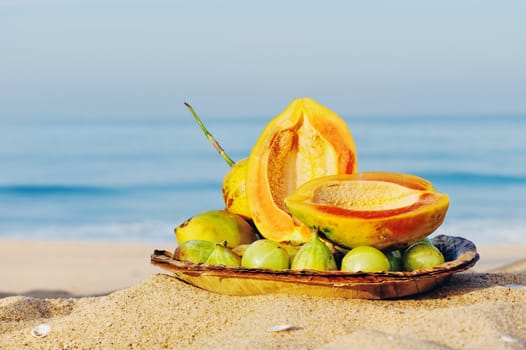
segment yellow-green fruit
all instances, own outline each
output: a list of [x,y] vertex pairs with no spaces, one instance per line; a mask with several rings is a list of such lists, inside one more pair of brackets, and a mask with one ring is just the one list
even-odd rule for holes
[[247,248],[251,245],[247,243],[248,244],[242,244],[237,246],[232,249],[233,252],[240,257],[242,257]]
[[211,253],[206,262],[208,264],[215,265],[236,266],[240,266],[241,260],[239,256],[232,252],[232,250],[226,247],[224,243],[216,243],[214,249]]
[[299,245],[292,243],[294,242],[280,242],[279,244],[285,249],[289,256],[291,261],[300,249],[302,246],[303,245]]
[[248,161],[248,158],[239,161],[232,166],[225,176],[223,181],[222,192],[225,205],[228,211],[242,216],[247,219],[251,218],[245,187],[246,183],[246,177]]
[[259,268],[275,270],[281,270],[288,269],[290,265],[290,258],[286,250],[277,242],[266,239],[262,239],[254,242],[246,249],[241,260],[241,266],[249,268]]
[[232,248],[242,244],[250,243],[258,239],[257,234],[254,228],[245,220],[241,216],[229,212],[225,210],[212,210],[200,213],[188,219],[174,229],[174,232],[178,243],[181,244],[190,240],[202,240],[214,242],[219,242],[226,241],[228,247]]
[[402,266],[405,271],[411,271],[423,269],[430,269],[436,266],[443,264],[445,261],[444,257],[440,250],[430,243],[422,242],[417,242],[412,245],[405,250],[402,256]]
[[341,271],[354,272],[375,272],[390,271],[390,264],[388,259],[380,250],[370,246],[360,246],[355,248],[354,248],[347,253],[342,260],[341,267]]
[[332,253],[326,244],[325,244],[318,238],[317,234],[314,234],[309,242],[305,243],[300,249],[294,257],[291,264],[291,270],[307,270],[330,271],[337,270],[336,262]]
[[195,263],[205,263],[215,247],[215,243],[213,242],[201,240],[188,240],[177,247],[174,253],[174,257],[176,260],[187,261]]

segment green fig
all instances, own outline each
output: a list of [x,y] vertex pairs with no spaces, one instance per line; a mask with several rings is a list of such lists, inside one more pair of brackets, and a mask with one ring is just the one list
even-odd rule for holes
[[185,221],[173,230],[179,245],[189,240],[204,240],[214,242],[218,242],[227,241],[227,245],[230,249],[239,245],[253,242],[258,238],[255,229],[245,220],[240,216],[229,212],[225,210],[210,210],[198,214]]
[[291,269],[296,270],[309,270],[330,271],[337,270],[337,266],[333,254],[327,245],[319,239],[317,234],[314,233],[311,239],[300,248],[292,261]]
[[201,240],[190,240],[185,242],[184,242],[177,247],[174,253],[174,259],[182,261],[188,261],[194,263],[205,263],[215,247],[215,243],[213,242]]
[[232,250],[226,247],[226,241],[221,243],[216,243],[214,249],[211,253],[206,261],[206,264],[216,265],[235,266],[240,266],[240,260],[239,256],[235,254]]

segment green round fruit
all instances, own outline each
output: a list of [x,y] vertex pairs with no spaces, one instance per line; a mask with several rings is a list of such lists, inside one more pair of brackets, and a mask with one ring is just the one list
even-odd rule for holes
[[310,241],[304,244],[295,255],[291,263],[291,270],[307,270],[330,271],[337,270],[336,262],[332,253],[328,246],[318,238],[318,234],[314,233]]
[[356,272],[374,272],[389,271],[390,265],[388,258],[379,249],[369,246],[360,246],[355,248],[354,248],[346,254],[342,260],[341,267],[341,271]]
[[202,240],[189,240],[179,244],[174,253],[174,259],[182,261],[188,261],[194,263],[205,263],[208,258],[214,249],[216,244],[213,242]]
[[241,266],[249,268],[261,268],[275,270],[279,270],[288,269],[290,265],[290,258],[287,252],[280,244],[270,240],[262,239],[254,242],[246,249],[242,257]]
[[233,252],[240,257],[242,257],[247,248],[251,245],[249,244],[242,244],[232,248],[232,250]]
[[390,265],[390,271],[402,271],[402,254],[400,250],[393,250],[386,253],[385,254],[389,261]]
[[443,254],[436,247],[431,244],[423,242],[417,242],[406,249],[403,254],[402,259],[402,263],[404,271],[412,271],[422,269],[430,269],[436,266],[443,264],[445,261]]
[[280,246],[286,250],[289,256],[291,262],[293,260],[295,256],[298,252],[302,246],[303,245],[298,245],[294,244],[291,242],[279,242]]
[[198,214],[185,221],[175,228],[174,232],[178,243],[181,244],[189,240],[204,240],[216,243],[217,242],[227,241],[227,247],[233,248],[239,245],[254,242],[257,238],[257,234],[254,228],[244,219],[239,215],[231,213],[226,210],[210,210]]
[[215,265],[236,266],[234,267],[240,266],[240,260],[239,256],[234,253],[231,249],[227,248],[224,243],[219,243],[215,244],[215,248],[211,253],[206,261],[207,264]]

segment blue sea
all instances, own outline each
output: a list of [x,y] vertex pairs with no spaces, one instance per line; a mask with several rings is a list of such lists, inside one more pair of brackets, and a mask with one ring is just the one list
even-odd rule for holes
[[[112,117],[91,119],[79,117],[0,120],[0,238],[118,241],[175,243],[173,228],[192,215],[206,210],[223,208],[221,182],[229,167],[208,142],[191,116],[182,113],[178,116],[134,118]],[[478,244],[526,244],[526,116],[485,115],[481,116],[423,116],[344,116],[354,136],[360,171],[380,170],[415,174],[433,182],[436,188],[450,196],[450,207],[444,223],[436,233],[464,236]],[[237,160],[247,157],[253,144],[270,118],[257,116],[242,118],[212,117],[201,116],[208,128],[220,142],[231,157]]]

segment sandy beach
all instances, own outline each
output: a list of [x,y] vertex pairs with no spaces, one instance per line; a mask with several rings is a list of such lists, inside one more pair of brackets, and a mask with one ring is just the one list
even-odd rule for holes
[[[0,245],[0,349],[111,349],[115,348],[150,349],[162,348],[179,349],[363,349],[367,348],[400,349],[526,349],[526,260],[526,247],[515,246],[477,247],[482,259],[467,272],[453,276],[449,283],[428,293],[398,300],[364,300],[285,295],[269,295],[242,297],[224,296],[198,289],[175,279],[149,263],[149,257],[155,248],[171,250],[169,246],[138,244],[1,240]],[[48,335],[39,339],[31,333],[40,324],[47,324],[51,328]],[[290,330],[269,333],[269,328],[285,324],[292,325]]]

